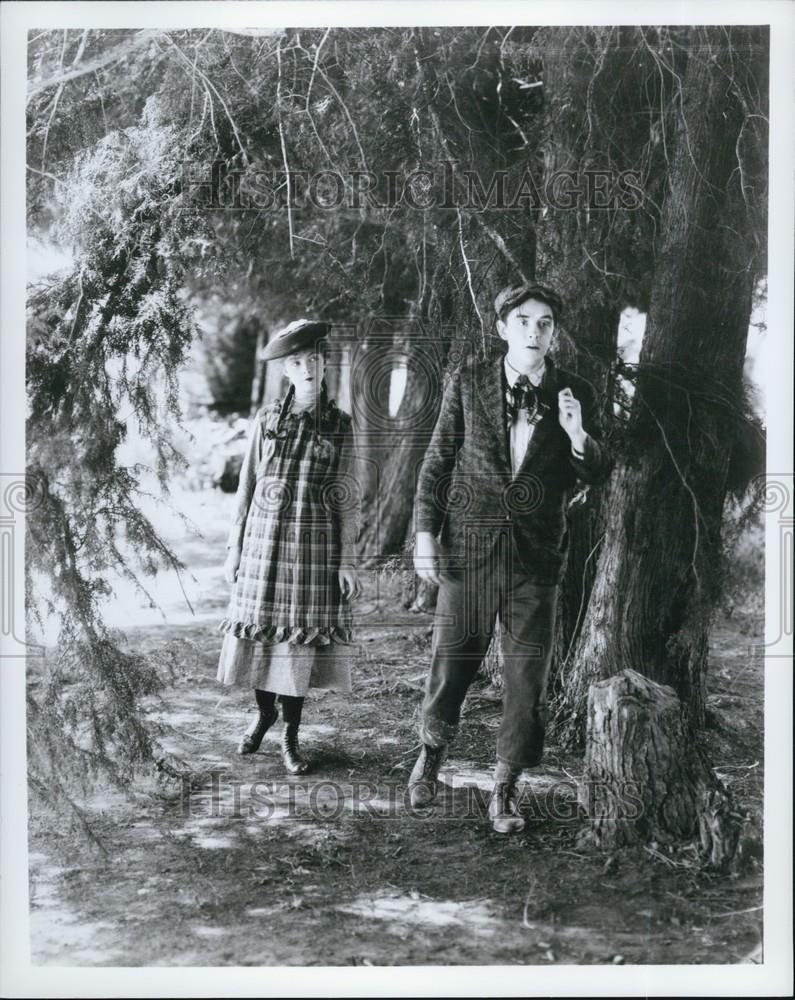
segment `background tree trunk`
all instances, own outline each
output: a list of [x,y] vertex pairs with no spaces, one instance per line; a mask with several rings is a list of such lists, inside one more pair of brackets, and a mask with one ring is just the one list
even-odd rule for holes
[[262,323],[258,329],[254,364],[255,372],[251,389],[251,402],[248,416],[253,417],[263,402],[266,377],[266,363],[260,358],[268,340],[268,334],[266,326]]
[[[447,363],[452,334],[460,324],[459,305],[447,269],[438,264],[426,283],[415,314],[392,322],[389,330],[367,339],[364,351],[352,365],[351,387],[355,410],[355,427],[362,430],[359,447],[361,471],[365,488],[359,550],[365,561],[401,554],[413,535],[412,515],[417,474],[433,430],[441,401],[442,374]],[[392,372],[399,366],[406,366],[406,383],[400,405],[394,416],[389,414],[389,397]],[[432,608],[436,597],[427,593],[427,585],[421,588],[421,603]],[[409,564],[412,556],[405,552]]]
[[[406,357],[407,381],[398,412],[392,418],[387,411],[389,379],[383,379],[386,386],[382,408],[372,420],[368,437],[367,461],[376,467],[370,466],[370,476],[376,475],[377,481],[372,483],[360,544],[363,555],[368,559],[400,553],[410,532],[416,481],[418,472],[433,429],[441,399],[438,390],[440,375],[439,360],[432,345],[409,339]],[[392,363],[403,353],[399,350],[392,353]],[[369,377],[378,379],[378,368]]]
[[374,530],[371,523],[377,515],[376,506],[379,489],[380,452],[377,446],[378,437],[388,425],[388,386],[384,387],[383,379],[375,383],[371,373],[379,351],[383,351],[386,342],[383,334],[377,339],[370,337],[356,344],[352,352],[350,373],[353,422],[356,441],[356,474],[362,496],[362,536]]

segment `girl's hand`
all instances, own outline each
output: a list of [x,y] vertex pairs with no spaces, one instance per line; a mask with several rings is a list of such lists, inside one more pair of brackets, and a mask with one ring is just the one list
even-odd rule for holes
[[356,569],[344,568],[338,571],[339,584],[343,597],[349,601],[353,600],[359,596],[361,592],[361,584]]
[[224,575],[227,583],[232,584],[236,582],[239,567],[241,560],[241,549],[236,547],[231,547],[228,551],[224,566]]

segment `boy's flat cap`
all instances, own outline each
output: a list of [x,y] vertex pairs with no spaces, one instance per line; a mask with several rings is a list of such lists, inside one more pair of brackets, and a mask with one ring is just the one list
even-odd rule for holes
[[284,357],[312,346],[319,340],[329,335],[331,324],[323,321],[300,319],[293,322],[275,334],[261,353],[261,360],[268,361]]
[[549,304],[552,307],[556,320],[563,310],[563,302],[559,294],[553,289],[548,286],[535,282],[526,282],[521,284],[508,286],[504,288],[499,292],[494,301],[495,311],[498,317],[506,310],[508,311],[530,298],[536,298]]

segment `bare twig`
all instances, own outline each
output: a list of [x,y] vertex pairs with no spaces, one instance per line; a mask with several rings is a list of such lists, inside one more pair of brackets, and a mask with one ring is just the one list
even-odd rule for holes
[[191,61],[168,33],[162,32],[159,36],[166,39],[178,54],[183,62],[190,68],[192,73],[197,74],[218,99],[229,121],[240,151],[245,166],[249,166],[250,161],[236,124],[224,99],[209,77],[200,70],[196,64]]
[[324,70],[318,65],[318,71],[325,82],[336,98],[342,109],[350,125],[354,139],[358,149],[362,165],[365,171],[368,171],[366,158],[355,123],[346,104]]
[[294,241],[292,215],[292,185],[282,121],[281,104],[282,69],[281,50],[281,38],[277,44],[277,64],[278,70],[276,96],[276,107],[278,123],[278,129],[287,187],[287,213],[290,255],[291,259],[294,259]]
[[462,216],[460,208],[457,208],[459,243],[467,278],[467,285],[475,311],[478,317],[480,323],[482,344],[484,353],[486,349],[486,338],[484,321],[479,309],[477,301],[472,285],[472,277],[469,263],[464,245]]
[[318,66],[318,63],[321,51],[327,39],[331,29],[327,28],[321,40],[318,44],[316,50],[312,69],[306,95],[305,106],[306,110],[309,111],[309,104],[313,85]]
[[741,910],[729,911],[722,913],[710,915],[714,918],[719,918],[745,914],[758,911],[764,908],[763,904],[760,905]]

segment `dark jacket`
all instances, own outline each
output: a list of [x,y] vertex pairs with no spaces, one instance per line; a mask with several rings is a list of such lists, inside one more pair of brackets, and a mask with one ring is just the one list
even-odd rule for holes
[[[443,552],[453,565],[473,567],[487,558],[498,538],[514,536],[516,552],[528,577],[536,583],[559,583],[563,576],[568,548],[567,499],[578,480],[592,485],[607,479],[611,461],[601,440],[600,409],[596,393],[589,383],[546,359],[546,370],[538,395],[547,410],[536,427],[515,480],[512,475],[506,414],[504,354],[484,362],[468,361],[452,374],[445,388],[440,412],[418,476],[415,506],[415,530],[430,532],[439,537]],[[584,429],[588,436],[583,460],[573,456],[570,440],[558,421],[558,391],[568,386],[581,404]]]

